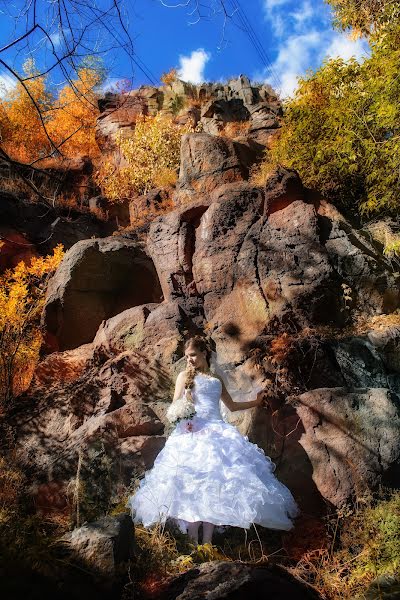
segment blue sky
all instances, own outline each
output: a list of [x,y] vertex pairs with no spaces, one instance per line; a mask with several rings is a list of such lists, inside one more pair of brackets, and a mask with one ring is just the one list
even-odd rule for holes
[[[346,34],[332,29],[330,8],[321,0],[225,0],[228,18],[224,18],[219,0],[203,0],[203,17],[198,19],[195,0],[122,0],[122,17],[134,44],[134,64],[127,53],[120,48],[108,51],[104,58],[109,72],[108,84],[123,78],[131,79],[133,87],[152,82],[158,83],[162,73],[176,67],[182,79],[193,82],[226,80],[242,73],[257,81],[267,81],[285,97],[292,94],[296,86],[297,76],[305,74],[306,70],[317,68],[326,56],[341,56],[346,59],[353,55],[361,60],[368,53],[368,45],[365,40],[351,40]],[[15,29],[15,13],[11,8],[24,0],[15,0],[13,4],[6,0],[0,0],[0,47],[4,46],[21,29]],[[41,68],[50,64],[52,57],[42,36],[37,36],[37,40],[32,40],[31,48],[38,48],[32,54]],[[27,48],[20,48],[20,52],[11,51],[0,55],[19,69],[23,61],[29,54]],[[100,31],[89,39],[96,48],[109,44],[106,32]],[[38,0],[41,6],[40,19],[47,24],[50,0]],[[0,66],[0,82],[12,86],[12,77]],[[62,83],[62,75],[56,68],[51,75],[54,84]],[[60,33],[55,29],[51,31],[55,47],[60,46]],[[110,4],[111,0],[97,0],[97,4],[104,7]]]

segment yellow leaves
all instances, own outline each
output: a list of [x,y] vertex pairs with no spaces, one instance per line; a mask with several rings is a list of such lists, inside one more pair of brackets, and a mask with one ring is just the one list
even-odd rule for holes
[[[62,87],[56,99],[48,90],[46,76],[36,76],[16,85],[0,103],[0,139],[5,149],[12,158],[25,162],[31,161],[49,155],[53,148],[43,126],[56,147],[61,144],[60,149],[65,156],[72,157],[83,155],[97,156],[100,152],[95,140],[95,126],[98,113],[96,88],[101,78],[100,69],[84,67],[78,70],[76,79]],[[38,75],[33,61],[29,61],[23,65],[26,75]]]
[[53,254],[45,257],[33,257],[29,265],[21,261],[14,269],[8,269],[0,278],[0,392],[3,397],[3,402],[22,391],[28,385],[38,358],[42,337],[39,325],[39,318],[44,304],[47,279],[55,270],[60,263],[64,254],[63,248],[61,243],[53,250]]
[[119,168],[110,160],[106,161],[99,170],[97,177],[97,181],[104,193],[110,200],[114,201],[143,194],[162,183],[167,187],[175,184],[180,161],[180,150],[181,138],[183,134],[193,130],[191,125],[180,126],[174,123],[171,117],[159,113],[155,116],[142,116],[138,120],[131,138],[125,138],[120,134],[116,140],[128,166]]
[[164,85],[169,85],[171,86],[178,78],[178,72],[176,68],[172,68],[170,71],[166,72],[161,75],[160,79]]
[[99,113],[95,88],[99,82],[100,76],[93,69],[83,68],[78,71],[78,77],[71,85],[67,85],[60,91],[58,99],[54,105],[49,130],[57,145],[67,140],[61,147],[62,152],[67,156],[85,155],[96,156],[100,154],[95,138],[95,126],[97,117]]

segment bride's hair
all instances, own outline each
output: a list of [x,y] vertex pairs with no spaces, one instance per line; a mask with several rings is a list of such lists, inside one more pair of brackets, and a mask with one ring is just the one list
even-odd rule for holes
[[[212,351],[210,346],[206,338],[200,335],[196,335],[186,340],[184,347],[186,351],[190,346],[195,348],[201,352],[206,352],[206,359],[209,369],[211,365],[211,359]],[[193,388],[195,375],[196,375],[196,368],[187,365],[185,373],[186,374],[185,381],[185,389],[189,390],[189,395],[191,400],[191,389]]]

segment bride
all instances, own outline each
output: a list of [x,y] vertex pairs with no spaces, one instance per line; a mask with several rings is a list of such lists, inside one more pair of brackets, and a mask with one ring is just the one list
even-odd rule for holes
[[[231,412],[262,405],[262,391],[254,401],[234,402],[221,378],[213,374],[210,369],[211,351],[204,337],[194,336],[185,342],[185,355],[188,367],[177,376],[173,401],[169,410],[170,418],[175,427],[155,461],[153,468],[147,472],[135,494],[129,497],[126,506],[130,508],[133,520],[148,527],[156,523],[164,523],[168,518],[176,520],[197,545],[199,528],[202,523],[203,543],[211,543],[214,526],[228,525],[249,529],[253,523],[272,529],[290,530],[293,526],[292,520],[298,513],[298,507],[289,489],[275,478],[273,473],[275,466],[263,450],[243,437],[235,427],[223,420],[219,406],[220,399]],[[187,404],[183,413],[181,408],[183,399]]]

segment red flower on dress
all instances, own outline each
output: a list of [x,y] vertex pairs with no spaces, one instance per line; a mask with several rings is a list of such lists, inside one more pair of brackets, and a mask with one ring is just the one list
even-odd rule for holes
[[193,426],[192,422],[187,422],[185,427],[186,431],[191,432],[193,431]]

